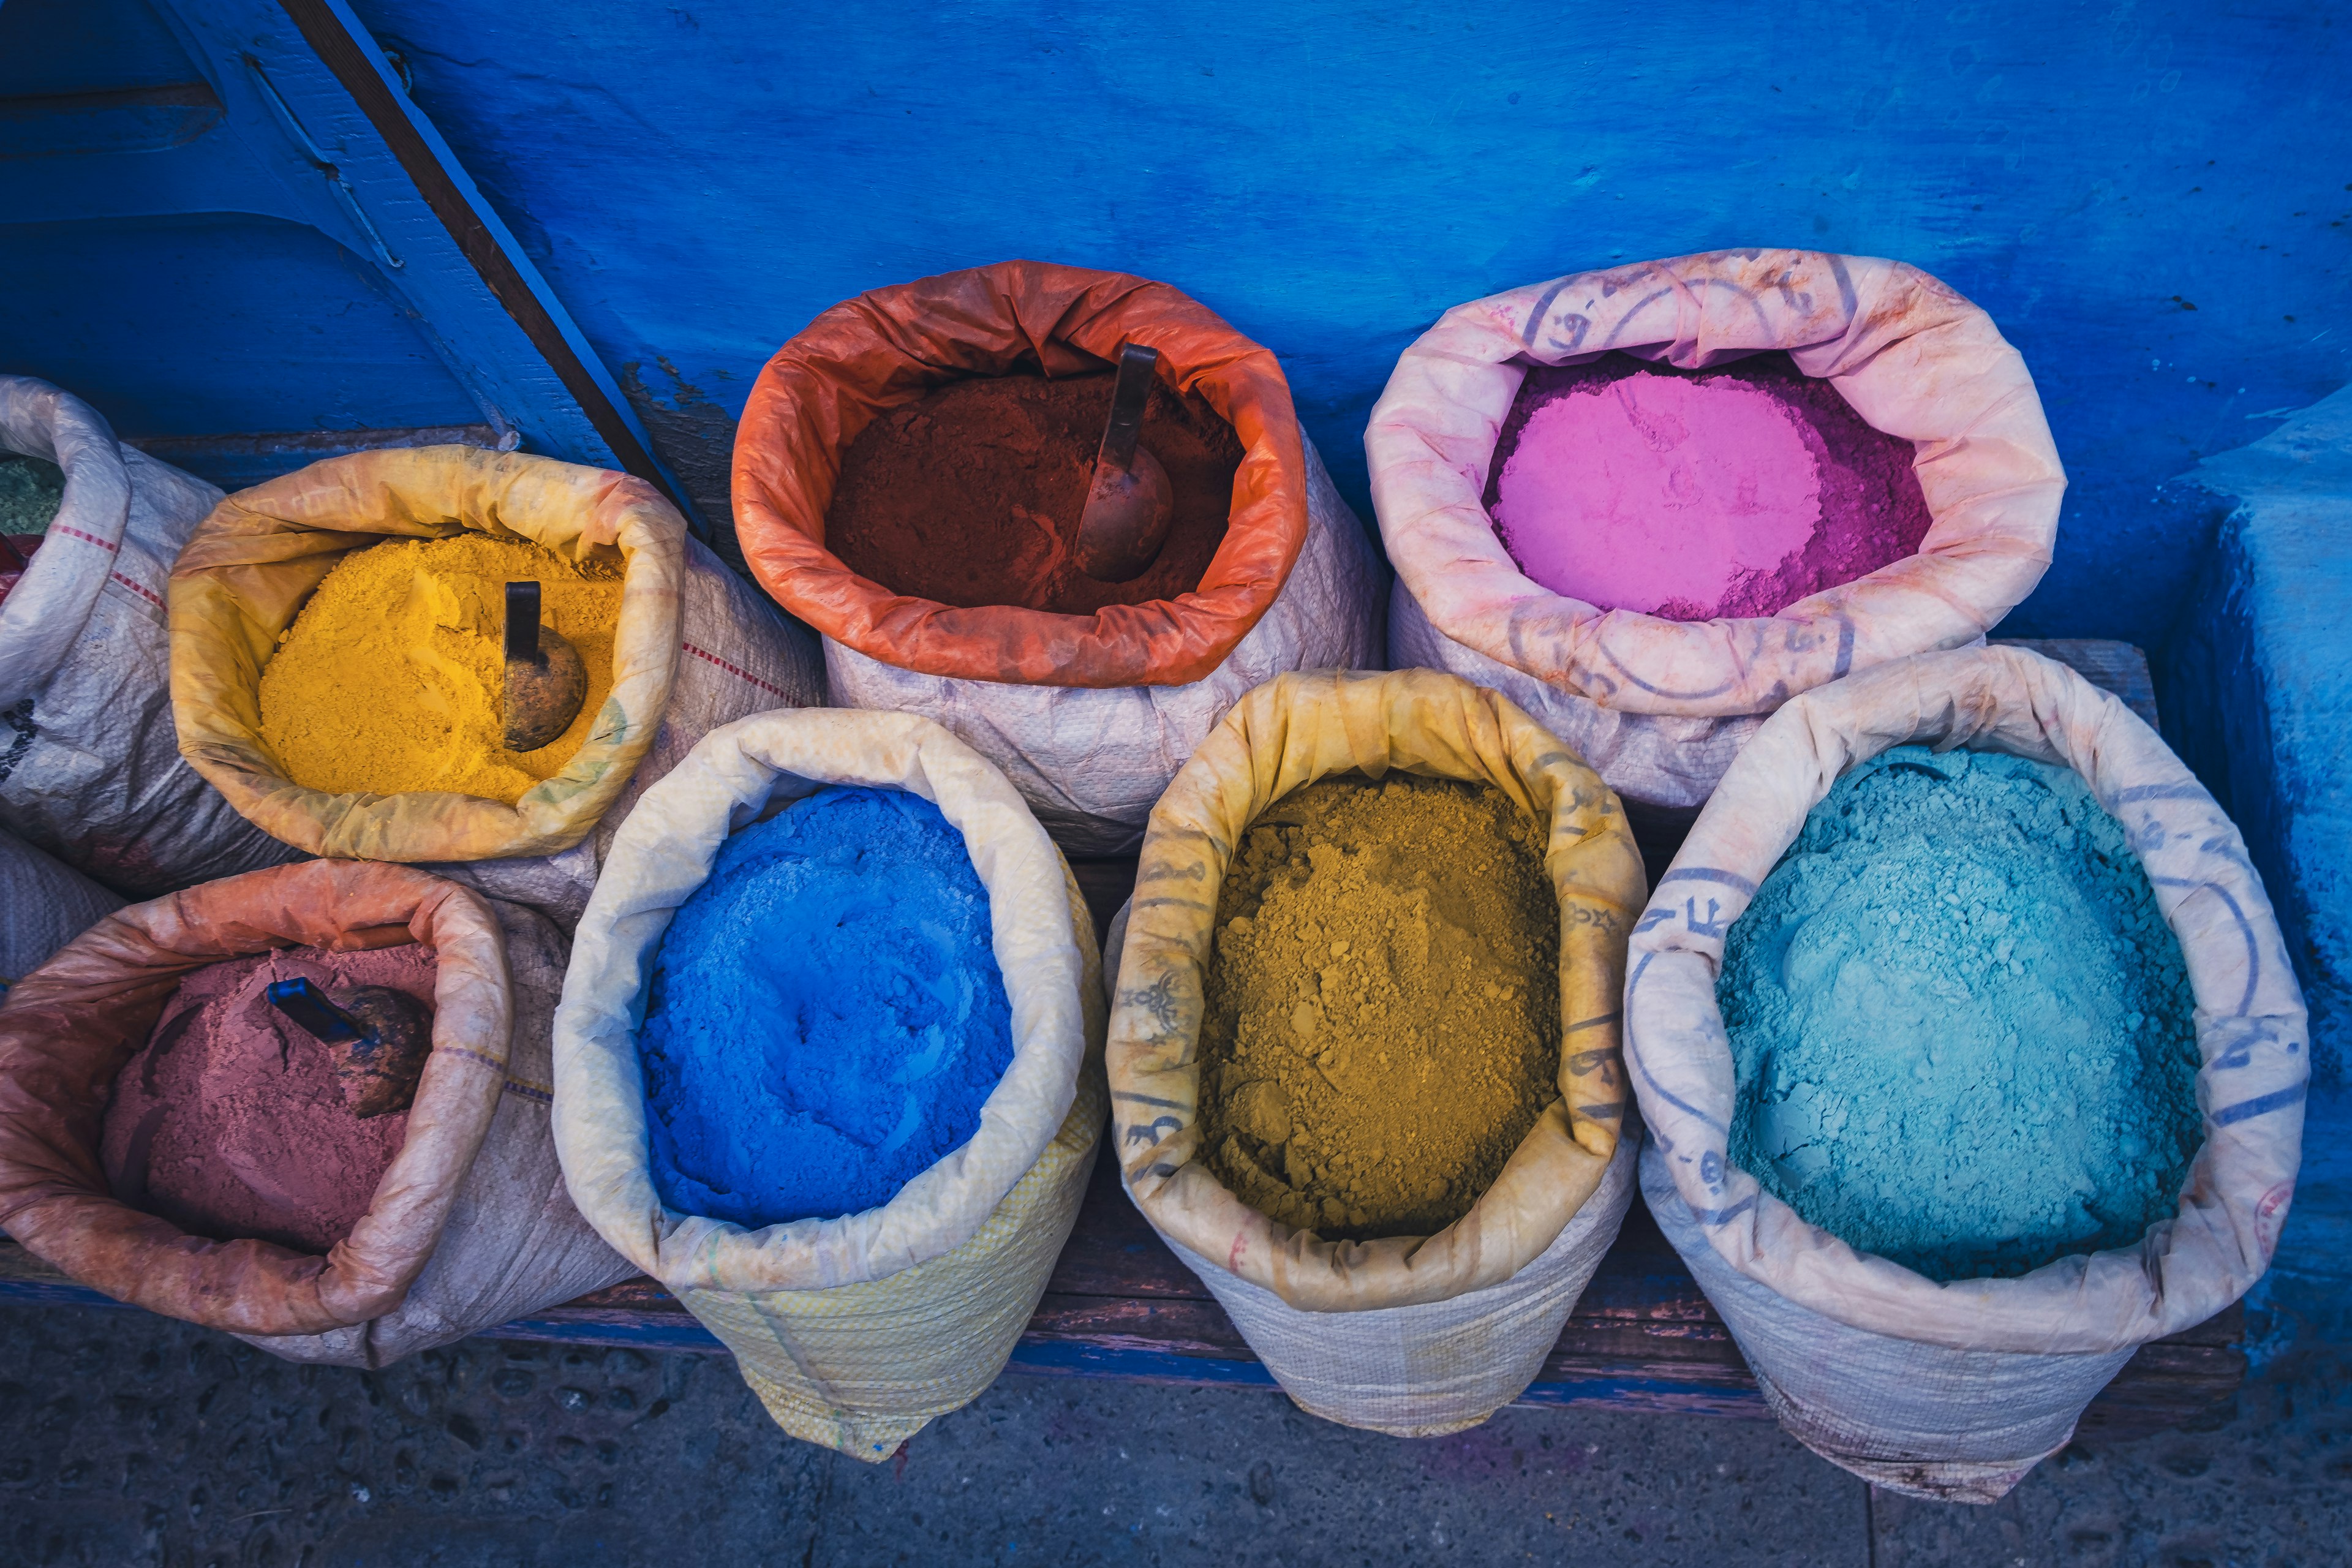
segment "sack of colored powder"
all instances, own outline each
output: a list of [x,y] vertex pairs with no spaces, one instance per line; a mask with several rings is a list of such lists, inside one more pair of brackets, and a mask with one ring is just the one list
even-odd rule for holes
[[[13,987],[0,1011],[0,1228],[68,1276],[133,1305],[231,1332],[289,1360],[376,1367],[616,1282],[634,1271],[598,1239],[567,1199],[550,1131],[550,1031],[566,956],[562,934],[543,917],[407,867],[320,860],[230,878],[110,915]],[[222,1054],[225,1034],[268,1030],[241,1009],[264,973],[228,992],[215,982],[183,997],[181,983],[227,967],[316,977],[348,966],[431,994],[431,1050],[400,1126],[396,1150],[368,1198],[352,1205],[348,1193],[288,1189],[288,1154],[233,1108],[156,1104],[158,1089],[193,1089],[256,1103],[270,1084]],[[108,1165],[131,1185],[147,1176],[201,1210],[207,1226],[298,1215],[297,1229],[341,1228],[346,1206],[359,1211],[341,1237],[304,1236],[299,1247],[246,1236],[195,1235],[116,1195]],[[190,1148],[171,1131],[215,1123],[238,1140],[234,1149]],[[315,1098],[289,1119],[312,1127],[324,1105]],[[304,1175],[314,1178],[333,1161],[305,1156]],[[210,1059],[181,1065],[171,1058],[193,1049]],[[284,1030],[286,1051],[314,1047]],[[371,1121],[352,1120],[353,1137],[366,1138]],[[134,1061],[142,1081],[117,1082]]]
[[[1160,792],[1223,713],[1248,689],[1285,670],[1378,664],[1377,569],[1368,542],[1299,426],[1285,376],[1273,355],[1176,289],[1124,275],[1030,262],[1010,262],[870,291],[827,310],[782,348],[759,376],[740,426],[734,461],[739,538],[751,570],[781,605],[823,634],[832,701],[845,706],[917,712],[938,721],[1003,770],[1063,848],[1087,856],[1132,851]],[[1186,454],[1218,432],[1179,429],[1171,391],[1196,407],[1183,417],[1204,426],[1223,420],[1242,448],[1219,541],[1174,540],[1141,582],[1167,595],[1139,602],[1097,586],[1071,600],[1065,571],[1029,595],[1046,607],[922,597],[909,585],[956,579],[930,558],[960,545],[971,577],[1007,594],[996,560],[1044,551],[1043,531],[1075,531],[1076,517],[1044,520],[1003,503],[998,535],[900,545],[905,579],[863,575],[838,551],[876,570],[877,540],[921,539],[919,494],[893,520],[885,497],[847,497],[894,528],[834,542],[827,526],[846,459],[863,434],[949,385],[975,376],[1100,377],[1129,341],[1159,350],[1160,384],[1145,430],[1166,429]],[[1162,580],[1166,558],[1194,548],[1192,581]],[[942,455],[936,482],[951,485],[956,467]],[[1180,459],[1171,482],[1202,483]]]
[[16,569],[0,601],[0,827],[119,892],[138,899],[300,857],[242,818],[222,794],[181,758],[170,702],[166,581],[173,561],[221,492],[118,441],[105,418],[87,404],[44,381],[0,375],[0,450],[61,471],[62,490],[52,511],[47,485],[21,485],[5,528],[12,537],[0,562]]
[[[1322,672],[1281,677],[1244,697],[1181,771],[1154,812],[1124,931],[1107,1057],[1122,1177],[1139,1209],[1211,1290],[1293,1400],[1316,1415],[1400,1436],[1433,1436],[1476,1425],[1528,1387],[1616,1234],[1633,1191],[1636,1135],[1621,1127],[1626,1095],[1619,1068],[1617,1011],[1627,930],[1645,890],[1641,862],[1615,796],[1567,749],[1503,696],[1436,671],[1379,675]],[[1213,1172],[1203,1135],[1202,1037],[1209,975],[1228,912],[1215,904],[1233,852],[1255,820],[1299,786],[1345,773],[1378,780],[1398,773],[1486,784],[1542,826],[1559,922],[1557,1093],[1468,1212],[1433,1235],[1338,1241],[1254,1209]]]
[[[2305,1010],[2271,907],[2236,828],[2146,722],[2067,668],[2022,649],[1998,647],[1927,654],[1893,662],[1795,698],[1764,723],[1722,779],[1633,932],[1624,1000],[1627,1062],[1652,1142],[1642,1162],[1644,1197],[1734,1335],[1782,1426],[1817,1453],[1876,1485],[1936,1500],[1990,1502],[2070,1440],[2079,1414],[2141,1345],[2200,1324],[2240,1298],[2267,1268],[2294,1190],[2309,1052]],[[1772,1185],[1733,1161],[1750,1133],[1717,982],[1749,973],[1736,928],[1765,885],[1842,775],[1898,746],[2004,753],[2077,773],[2137,859],[2194,991],[2192,1017],[2077,1017],[2122,1006],[2092,994],[2072,1004],[2058,964],[2087,947],[2172,963],[2166,943],[2123,930],[2121,949],[2089,911],[2070,921],[2044,916],[1925,988],[1958,1016],[1946,1027],[1918,1023],[1920,990],[1897,963],[1852,960],[1833,982],[1870,993],[1887,1051],[1913,1031],[1945,1051],[1966,1048],[1984,1014],[2039,991],[2068,1016],[2019,1024],[2011,1058],[1952,1092],[1979,1100],[2008,1092],[2000,1074],[2026,1072],[2031,1053],[2059,1048],[2084,1104],[2109,1070],[2077,1037],[2111,1025],[2145,1040],[2193,1023],[2198,1068],[2174,1104],[2116,1121],[2116,1152],[2050,1151],[2056,1187],[2121,1163],[2167,1159],[2175,1119],[2201,1137],[2176,1199],[2143,1234],[2015,1272],[2050,1246],[1965,1279],[1937,1261],[1937,1279],[1838,1239],[1775,1194],[1853,1160],[1873,1129],[1851,1119],[1888,1114],[1886,1091],[1849,1110],[1834,1147],[1811,1156],[1761,1127]],[[1921,921],[1900,952],[1953,952],[1959,922],[1995,938],[2000,899],[1959,882],[1962,823],[1922,840],[1951,856],[1954,878],[1931,899],[1863,886],[1832,892],[1838,906],[1868,905],[1870,921]],[[1989,1189],[1973,1145],[1967,1159],[1921,1149],[1918,1180],[1943,1192]],[[1801,931],[1765,971],[1801,989],[1837,968]],[[2039,847],[2081,851],[2114,836],[2096,825],[2038,829]],[[2031,1090],[2012,1098],[2027,1133],[2069,1109]],[[1918,1063],[1919,1085],[1895,1084],[1907,1120],[1938,1079],[1933,1060]],[[2119,1185],[2081,1195],[2092,1218],[2138,1201]],[[1892,764],[1947,779],[2003,757],[1957,767],[1895,758]],[[1832,947],[1887,940],[1874,931],[1823,931]],[[1754,980],[1739,1007],[1765,1000]]]
[[[1455,307],[1402,355],[1365,434],[1373,499],[1396,581],[1390,606],[1391,664],[1445,668],[1503,691],[1578,751],[1622,796],[1644,837],[1685,826],[1762,718],[1793,694],[1898,657],[1975,642],[2033,589],[2051,559],[2064,479],[2030,374],[1985,313],[1924,272],[1895,261],[1790,251],[1725,251],[1573,275]],[[1770,351],[1820,390],[1739,361]],[[1885,437],[1916,447],[1912,475],[1889,463]],[[1647,374],[1631,359],[1701,376]]]
[[[366,452],[324,461],[223,500],[193,539],[172,575],[173,690],[182,751],[247,817],[289,843],[320,855],[421,863],[496,897],[530,904],[568,927],[583,907],[603,853],[636,796],[710,729],[747,713],[819,700],[823,680],[813,641],[691,539],[678,512],[641,479],[522,454],[446,447]],[[607,693],[551,752],[578,739],[567,763],[533,784],[510,752],[460,778],[503,781],[512,801],[415,785],[418,771],[379,738],[310,742],[311,758],[347,744],[324,789],[290,778],[270,736],[305,709],[343,726],[334,735],[365,736],[366,708],[415,704],[419,739],[451,727],[488,734],[496,706],[499,566],[524,543],[546,550],[547,599],[610,658],[590,687]],[[268,669],[280,649],[312,633],[298,623],[328,575],[370,547],[392,541],[480,542],[484,563],[435,566],[428,542],[411,571],[382,573],[383,620],[373,623],[347,605],[320,635],[348,639],[344,658],[310,646],[294,677],[272,683]],[[618,574],[617,616],[568,606],[566,595],[593,593]],[[450,672],[469,647],[482,679]]]
[[[786,1432],[871,1462],[986,1389],[1010,1357],[1074,1223],[1101,1131],[1103,1002],[1090,915],[1056,849],[1004,775],[937,724],[916,715],[809,710],[756,716],[713,732],[652,791],[621,832],[579,929],[556,1026],[556,1136],[573,1200],[609,1243],[669,1289],[734,1352],[746,1381]],[[721,1118],[726,1108],[677,1092],[684,1042],[676,1029],[643,1056],[640,1040],[697,981],[665,937],[701,917],[693,901],[708,882],[740,876],[747,862],[730,835],[778,827],[798,802],[828,786],[906,793],[927,802],[960,836],[985,899],[990,944],[1009,1007],[1010,1064],[982,1103],[977,1131],[880,1202],[852,1212],[752,1226],[672,1207],[664,1195],[688,1196],[750,1213],[824,1205],[777,1194],[809,1172],[723,1172],[726,1137],[702,1140],[697,1166],[691,1115]],[[861,1021],[841,1018],[842,999],[870,990],[845,977],[836,994],[780,999],[809,1040],[847,1038]],[[944,1019],[927,1026],[926,1056],[981,1047]],[[892,951],[873,961],[911,988],[959,977],[905,973],[917,956]],[[890,1115],[858,1135],[884,1156],[897,1138]],[[829,1092],[811,1078],[780,1086],[796,1099]],[[820,965],[804,965],[770,979],[799,985]],[[905,1100],[921,1121],[922,1079],[900,1071],[918,1089]]]

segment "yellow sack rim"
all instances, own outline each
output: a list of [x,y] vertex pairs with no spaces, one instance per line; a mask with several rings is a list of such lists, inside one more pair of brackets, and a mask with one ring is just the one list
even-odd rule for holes
[[[1619,1011],[1628,931],[1648,889],[1620,800],[1580,758],[1502,695],[1435,670],[1374,673],[1321,671],[1282,675],[1245,694],[1179,773],[1151,815],[1126,932],[1107,1052],[1118,1151],[1129,1192],[1155,1227],[1187,1248],[1302,1310],[1369,1310],[1446,1300],[1507,1279],[1545,1252],[1596,1188],[1616,1146],[1627,1096],[1621,1064]],[[1561,1098],[1548,1106],[1492,1185],[1460,1220],[1433,1236],[1335,1243],[1271,1219],[1244,1204],[1199,1161],[1200,1033],[1218,895],[1234,845],[1264,809],[1305,783],[1352,771],[1378,780],[1392,770],[1490,784],[1550,829],[1545,865],[1560,902]]]
[[[620,794],[651,744],[667,705],[679,654],[686,527],[683,517],[643,479],[539,457],[457,446],[364,452],[324,461],[223,500],[193,535],[169,579],[172,698],[181,754],[249,821],[285,842],[320,857],[398,861],[467,860],[555,854],[583,840]],[[329,572],[350,552],[391,539],[443,539],[471,531],[538,544],[575,562],[615,549],[625,565],[610,694],[586,741],[563,771],[529,789],[514,805],[446,792],[331,794],[301,786],[286,777],[261,741],[257,684],[279,637]]]

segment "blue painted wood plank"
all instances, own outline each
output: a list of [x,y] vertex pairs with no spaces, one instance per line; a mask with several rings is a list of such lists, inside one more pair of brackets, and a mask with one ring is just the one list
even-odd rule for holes
[[[0,284],[15,307],[0,339],[0,365],[52,378],[91,399],[130,437],[485,425],[553,456],[645,472],[684,496],[652,456],[643,427],[554,295],[399,87],[398,78],[349,14],[330,0],[289,0],[341,45],[331,70],[285,6],[264,0],[18,0],[0,11],[0,56],[8,60],[0,105]],[[508,304],[493,296],[486,268],[509,290]]]

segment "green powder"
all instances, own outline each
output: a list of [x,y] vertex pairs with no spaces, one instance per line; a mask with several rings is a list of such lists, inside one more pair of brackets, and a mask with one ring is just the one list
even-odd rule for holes
[[2063,1256],[2136,1243],[2149,1225],[2172,1214],[2199,1137],[2192,1001],[2182,956],[2122,829],[2074,772],[1993,752],[1935,752],[1902,746],[1851,771],[1811,813],[1801,833],[1729,934],[1718,990],[1738,1079],[1729,1156],[1813,1225],[1936,1279],[2017,1276]]
[[25,456],[0,454],[0,535],[42,535],[62,504],[64,483],[62,470],[52,463]]

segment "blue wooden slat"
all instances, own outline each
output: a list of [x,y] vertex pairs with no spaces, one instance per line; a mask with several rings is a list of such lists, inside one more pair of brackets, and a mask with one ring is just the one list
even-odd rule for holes
[[[0,13],[0,282],[13,307],[0,327],[0,368],[45,375],[90,397],[128,435],[142,437],[485,425],[555,457],[641,471],[678,493],[607,372],[495,214],[488,208],[350,14],[329,0],[289,0],[337,43],[338,78],[286,8],[268,1],[16,0]],[[486,267],[519,305],[510,310],[484,281]],[[386,134],[410,150],[405,165]],[[353,90],[376,105],[373,121]]]
[[[1185,1386],[1275,1390],[1279,1386],[1259,1361],[1189,1356],[1143,1348],[1025,1338],[1018,1343],[1005,1371],[1018,1374],[1073,1376]],[[1769,1415],[1753,1390],[1705,1388],[1653,1378],[1604,1375],[1570,1381],[1538,1381],[1515,1403],[1540,1406],[1591,1405],[1752,1418]],[[486,1332],[481,1338],[586,1346],[613,1346],[703,1353],[725,1353],[723,1345],[699,1323],[682,1314],[646,1313],[629,1321],[562,1318],[522,1319]],[[79,1307],[137,1310],[84,1286],[40,1281],[0,1280],[0,1306]]]

